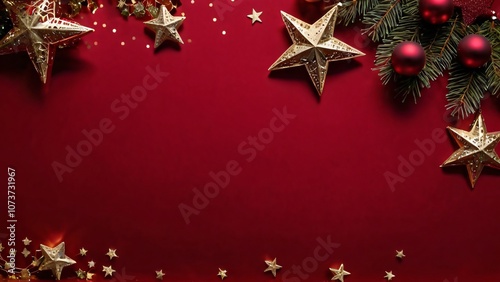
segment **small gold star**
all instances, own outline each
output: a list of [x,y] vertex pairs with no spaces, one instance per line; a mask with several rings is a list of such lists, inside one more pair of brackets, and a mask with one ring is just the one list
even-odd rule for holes
[[391,272],[393,271],[385,271],[386,275],[383,277],[385,278],[389,281],[390,281],[396,276]]
[[11,267],[10,263],[6,262],[5,262],[4,266],[4,270],[8,270],[12,268]]
[[88,262],[88,266],[89,268],[93,268],[95,266],[95,262],[93,260]]
[[0,252],[1,252],[4,250],[4,246],[3,248],[2,243],[0,243]]
[[402,259],[405,257],[405,253],[404,255],[403,250],[399,251],[396,250],[397,254],[396,255],[397,258]]
[[89,250],[84,249],[86,248],[81,248],[79,251],[80,256],[86,256],[86,255],[88,251]]
[[22,254],[23,254],[25,258],[29,256],[31,252],[25,248],[24,248],[22,252]]
[[276,277],[276,272],[277,270],[282,268],[282,266],[278,265],[276,262],[277,259],[275,257],[273,261],[267,261],[266,259],[265,263],[269,266],[264,270],[264,272],[271,271],[274,277]]
[[219,271],[217,275],[220,276],[221,280],[222,280],[227,277],[227,270],[223,270],[220,268],[219,267]]
[[117,7],[120,8],[122,8],[124,5],[125,7],[126,1],[122,0],[119,0],[118,3]]
[[22,240],[24,245],[26,246],[31,245],[29,244],[33,241],[29,240],[26,236],[26,238]]
[[113,266],[103,266],[103,270],[101,271],[105,272],[105,277],[109,276],[113,276],[113,273],[116,272],[112,267]]
[[118,255],[116,253],[116,249],[108,249],[108,253],[105,255],[109,256],[110,260],[111,260],[116,257],[118,257]]
[[93,273],[87,272],[86,275],[86,279],[88,280],[92,280],[92,279],[95,274]]
[[251,19],[252,21],[252,26],[256,21],[257,23],[257,21],[262,23],[262,19],[261,21],[260,16],[263,12],[256,12],[255,9],[252,9],[252,14],[247,15],[247,17]]
[[156,279],[163,280],[163,278],[165,275],[165,274],[161,268],[159,271],[155,271],[156,275]]
[[342,263],[338,269],[330,268],[329,269],[334,275],[332,279],[330,280],[338,280],[342,282],[344,282],[344,276],[346,276],[352,274],[344,270],[344,266]]
[[86,275],[84,271],[80,269],[79,268],[77,272],[76,270],[76,274],[79,279],[85,279],[86,277]]

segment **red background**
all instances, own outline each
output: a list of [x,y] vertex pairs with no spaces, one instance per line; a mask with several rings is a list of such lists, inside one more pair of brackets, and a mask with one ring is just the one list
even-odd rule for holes
[[[319,237],[340,244],[329,257],[308,274],[308,281],[326,281],[332,277],[328,269],[343,263],[350,274],[345,281],[383,281],[384,271],[392,270],[396,281],[500,281],[499,172],[486,169],[474,190],[470,189],[465,167],[444,170],[438,167],[457,148],[447,136],[413,173],[391,190],[384,176],[387,171],[397,173],[400,155],[406,159],[419,148],[414,141],[431,138],[434,130],[444,130],[449,124],[467,130],[472,119],[451,124],[445,113],[446,78],[435,82],[416,104],[411,102],[403,104],[381,85],[376,72],[372,71],[375,47],[366,43],[356,26],[336,28],[335,36],[368,54],[351,62],[332,62],[322,98],[318,99],[304,67],[268,73],[267,69],[291,44],[280,16],[280,9],[312,23],[319,14],[307,11],[296,1],[234,1],[230,11],[219,13],[204,0],[185,1],[177,15],[184,11],[187,18],[179,32],[186,44],[179,47],[169,42],[157,50],[145,47],[154,39],[139,19],[124,20],[111,2],[105,1],[96,14],[83,14],[77,21],[96,30],[75,47],[57,51],[52,79],[44,92],[26,53],[0,57],[0,130],[1,134],[0,159],[4,172],[10,166],[16,169],[18,266],[30,262],[21,257],[21,240],[26,236],[33,240],[32,251],[41,243],[52,245],[65,240],[68,254],[78,265],[64,269],[63,278],[75,277],[71,269],[86,268],[86,261],[93,259],[100,280],[102,266],[111,264],[105,254],[108,248],[117,248],[118,258],[111,263],[120,275],[125,273],[136,280],[153,282],[156,270],[163,269],[166,281],[217,281],[217,268],[227,269],[230,281],[274,281],[270,273],[264,273],[266,259],[277,257],[283,268],[276,279],[281,281],[285,272],[312,255]],[[223,170],[230,159],[239,162],[243,172],[232,178],[226,188],[186,224],[177,206],[182,203],[192,205],[193,188],[202,189],[211,179],[208,173]],[[115,127],[71,173],[65,173],[60,183],[52,167],[54,161],[64,163],[67,145],[74,149],[85,137],[81,131],[98,128],[103,118],[109,118]],[[113,102],[142,83],[146,66],[157,67],[170,75],[122,120],[110,108]],[[284,107],[296,116],[250,163],[237,151],[240,144],[269,126],[275,108],[281,111]],[[500,101],[494,97],[483,100],[483,113],[490,131],[500,130]],[[253,8],[263,12],[260,23],[253,25],[246,16]],[[407,256],[401,263],[395,258],[395,249],[404,249]],[[77,256],[80,247],[90,250],[86,258]],[[6,211],[0,211],[1,227],[6,221]]]

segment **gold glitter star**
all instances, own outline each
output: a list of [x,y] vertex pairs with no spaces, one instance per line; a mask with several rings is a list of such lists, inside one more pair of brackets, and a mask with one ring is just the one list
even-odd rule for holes
[[304,22],[282,11],[282,17],[293,43],[269,69],[270,71],[301,66],[305,66],[314,85],[319,95],[322,94],[328,70],[328,66],[329,62],[349,59],[365,55],[360,51],[333,37],[336,19],[339,6],[335,6],[312,25]]
[[95,262],[93,260],[88,262],[88,266],[89,268],[93,268],[95,266]]
[[39,0],[33,3],[33,9],[28,11],[23,1],[9,0],[3,0],[5,6],[9,9],[14,26],[0,41],[0,55],[15,53],[21,51],[26,51],[30,58],[43,83],[46,83],[50,75],[54,60],[55,52],[58,46],[63,46],[73,40],[81,37],[93,31],[93,29],[82,26],[76,23],[61,19],[56,17],[56,1],[50,0]]
[[400,251],[396,250],[397,254],[396,255],[397,258],[402,259],[405,257],[405,253],[404,255],[403,250]]
[[273,261],[267,261],[266,259],[265,263],[269,266],[264,270],[264,272],[271,271],[274,277],[276,277],[276,272],[277,270],[282,268],[282,266],[278,265],[276,261],[277,260],[275,257]]
[[116,249],[108,249],[108,253],[105,255],[109,256],[109,259],[112,260],[114,258],[119,256],[116,253]]
[[86,278],[86,274],[83,270],[79,269],[78,270],[77,272],[76,270],[76,274],[79,279],[84,279]]
[[219,271],[217,275],[218,276],[220,276],[221,280],[224,280],[225,277],[226,279],[227,275],[227,270],[223,270],[220,268],[219,267]]
[[156,34],[155,39],[155,43],[154,47],[157,48],[165,41],[168,40],[174,41],[183,44],[183,42],[177,30],[182,23],[186,17],[172,16],[166,7],[162,5],[156,18],[145,22],[145,25],[150,29]]
[[92,279],[95,274],[90,272],[87,272],[86,275],[86,279],[88,280],[92,280]]
[[65,243],[63,242],[53,248],[49,247],[42,244],[40,246],[43,256],[43,260],[39,268],[40,271],[47,270],[51,270],[56,279],[60,281],[61,274],[64,267],[75,264],[76,262],[70,258],[65,255]]
[[80,256],[86,256],[86,255],[88,251],[89,250],[84,249],[86,248],[81,248],[79,251]]
[[385,271],[386,275],[383,277],[385,278],[389,281],[390,281],[396,276],[391,272],[393,271]]
[[24,245],[26,246],[31,245],[29,244],[33,241],[29,240],[26,236],[26,238],[22,240]]
[[113,276],[113,273],[116,272],[112,267],[113,266],[103,266],[103,270],[101,271],[105,272],[105,277],[109,276]]
[[25,248],[24,248],[22,252],[22,253],[25,258],[29,256],[31,252]]
[[8,270],[12,268],[11,267],[10,263],[6,262],[4,264],[4,270]]
[[470,131],[461,130],[453,127],[447,127],[450,133],[460,148],[451,155],[442,165],[442,167],[464,165],[467,167],[469,178],[473,189],[485,165],[496,169],[500,169],[500,158],[494,149],[500,141],[500,132],[488,133],[486,127],[484,119],[482,115],[478,114],[472,126]]
[[163,280],[163,279],[165,275],[165,274],[161,268],[159,271],[155,271],[156,275],[156,279]]
[[257,21],[262,23],[262,19],[261,21],[260,17],[263,12],[256,12],[255,9],[252,9],[252,14],[247,15],[247,17],[251,19],[252,21],[252,26],[256,21],[257,23]]
[[338,280],[342,282],[344,282],[344,276],[346,276],[352,274],[344,270],[344,266],[342,263],[338,269],[330,268],[329,269],[334,275],[332,279],[330,280]]
[[124,0],[119,0],[117,6],[119,8],[121,8],[125,6],[126,5],[126,1]]

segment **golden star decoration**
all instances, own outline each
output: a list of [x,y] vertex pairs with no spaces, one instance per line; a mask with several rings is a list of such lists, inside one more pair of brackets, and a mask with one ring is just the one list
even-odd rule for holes
[[156,275],[156,279],[163,280],[163,279],[165,275],[166,274],[162,271],[164,270],[158,270],[160,271],[155,271]]
[[79,279],[84,279],[86,278],[86,274],[85,271],[84,271],[80,269],[79,268],[77,272],[76,270],[76,274]]
[[385,271],[386,275],[383,277],[389,281],[390,281],[396,276],[391,272],[393,271]]
[[405,257],[404,251],[403,250],[399,251],[396,250],[396,254],[397,252],[396,256],[397,258],[402,259]]
[[110,261],[111,260],[116,257],[118,257],[118,255],[116,253],[116,249],[108,249],[108,251],[106,255],[109,256]]
[[90,272],[86,272],[86,280],[92,280],[94,275],[96,274]]
[[186,18],[184,17],[172,16],[166,7],[163,4],[160,9],[157,17],[149,21],[145,21],[145,25],[155,33],[155,42],[154,47],[158,48],[164,41],[169,40],[177,42],[184,44],[177,30]]
[[329,269],[334,275],[332,279],[330,280],[338,280],[342,282],[344,282],[344,276],[350,275],[351,273],[344,270],[344,266],[342,263],[338,269],[333,268],[329,268]]
[[266,259],[265,263],[266,263],[268,267],[264,270],[264,272],[271,271],[274,277],[276,277],[276,271],[282,268],[282,266],[278,265],[276,261],[277,261],[277,258],[273,258],[275,259],[271,261],[267,261]]
[[103,266],[103,270],[101,270],[105,273],[105,277],[109,276],[113,276],[113,273],[116,272],[112,267],[113,266]]
[[86,255],[88,251],[89,250],[84,249],[86,248],[81,248],[79,251],[79,255],[82,256],[86,256]]
[[39,270],[43,271],[44,270],[51,270],[56,279],[60,281],[61,274],[64,267],[75,264],[76,262],[70,258],[65,255],[65,243],[63,242],[53,248],[49,247],[42,244],[40,246],[43,257],[43,260],[39,266]]
[[30,58],[43,83],[47,82],[50,75],[56,50],[58,46],[63,46],[73,40],[81,37],[93,31],[93,29],[82,26],[76,23],[64,20],[56,17],[56,1],[46,0],[39,0],[33,4],[33,9],[25,9],[24,2],[15,0],[4,0],[4,4],[10,11],[14,26],[0,42],[0,55],[15,53],[22,51],[26,51]]
[[21,252],[25,258],[29,256],[31,252],[25,248],[24,248],[22,252]]
[[31,240],[26,237],[26,238],[22,240],[24,245],[26,246],[31,245],[29,244],[33,241]]
[[500,169],[500,158],[494,149],[500,141],[500,132],[488,133],[482,113],[478,115],[473,123],[470,131],[467,131],[451,127],[447,128],[460,148],[453,153],[442,165],[442,167],[465,165],[467,168],[469,179],[473,189],[484,167],[488,166],[496,169]]
[[219,271],[217,275],[220,276],[221,280],[225,280],[223,279],[227,277],[227,270],[223,270],[220,268],[219,267]]
[[270,71],[301,66],[305,66],[314,85],[319,95],[322,94],[328,70],[328,66],[329,62],[349,59],[365,55],[360,51],[333,37],[338,10],[337,4],[312,25],[304,22],[282,11],[282,17],[293,43],[269,69]]
[[255,9],[252,9],[252,14],[247,15],[247,17],[251,19],[252,21],[252,26],[255,22],[259,22],[262,23],[262,19],[261,21],[260,17],[263,12],[258,12],[257,13]]

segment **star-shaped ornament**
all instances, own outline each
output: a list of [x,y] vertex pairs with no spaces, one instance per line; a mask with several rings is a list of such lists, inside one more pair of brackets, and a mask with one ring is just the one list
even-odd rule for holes
[[278,259],[274,258],[274,260],[270,261],[266,260],[265,263],[266,263],[268,267],[264,270],[264,272],[271,271],[274,277],[276,277],[276,271],[282,268],[282,266],[278,265],[276,261]]
[[88,251],[89,250],[84,249],[86,248],[81,248],[79,251],[79,255],[82,256],[86,256],[86,255]]
[[478,115],[473,123],[470,131],[467,131],[451,127],[447,128],[460,148],[451,155],[442,165],[441,167],[465,165],[467,168],[469,179],[473,189],[484,167],[488,166],[496,169],[500,169],[500,158],[494,149],[500,141],[500,131],[496,132],[488,133],[482,113]]
[[92,280],[94,275],[96,274],[87,271],[86,274],[86,280]]
[[223,279],[227,277],[227,270],[223,270],[220,268],[219,267],[219,271],[217,275],[220,276],[221,280],[225,280]]
[[461,8],[462,16],[464,21],[466,25],[470,25],[478,18],[482,16],[491,16],[492,14],[491,6],[492,6],[494,0],[453,0],[453,4],[457,7]]
[[47,82],[50,76],[56,50],[58,46],[63,46],[74,40],[79,38],[93,31],[93,29],[85,27],[73,22],[56,17],[56,1],[50,0],[40,0],[33,3],[32,8],[26,9],[24,2],[13,0],[4,0],[4,3],[10,12],[14,27],[0,41],[0,55],[15,53],[22,51],[26,51],[30,58],[43,83]]
[[400,251],[396,250],[396,254],[397,252],[396,256],[397,258],[402,259],[405,257],[404,251],[402,250]]
[[25,248],[24,248],[22,252],[22,253],[25,258],[29,256],[31,252]]
[[386,275],[383,277],[389,281],[390,281],[396,276],[391,272],[393,271],[385,271]]
[[113,276],[113,273],[116,272],[112,267],[113,266],[103,266],[103,270],[101,270],[105,273],[105,277],[109,276]]
[[26,246],[31,245],[29,244],[33,241],[31,240],[26,237],[26,238],[22,240],[24,245]]
[[344,270],[344,266],[342,263],[338,269],[333,268],[329,268],[329,269],[333,274],[334,275],[331,280],[338,280],[342,282],[344,282],[344,276],[350,275],[351,273]]
[[166,7],[163,4],[160,9],[157,17],[151,20],[145,22],[145,25],[155,33],[155,42],[154,47],[158,48],[164,41],[169,40],[177,42],[184,44],[177,30],[185,19],[185,17],[179,16],[172,16]]
[[251,19],[252,21],[252,26],[255,22],[259,22],[262,23],[262,19],[261,21],[260,17],[263,12],[262,11],[260,12],[256,12],[255,9],[252,9],[252,14],[247,15],[247,17]]
[[118,257],[118,255],[116,253],[116,249],[108,249],[108,251],[106,255],[109,256],[110,261],[111,260],[116,257]]
[[93,260],[88,262],[88,267],[91,268],[95,267],[95,263]]
[[75,264],[76,262],[70,258],[65,255],[65,243],[63,242],[53,248],[49,247],[42,244],[40,246],[43,257],[43,260],[39,266],[39,270],[43,271],[44,270],[51,270],[56,279],[60,281],[61,274],[64,267]]
[[319,95],[321,96],[324,86],[328,69],[329,62],[344,60],[366,55],[364,53],[333,37],[338,11],[338,5],[336,5],[312,25],[304,22],[282,11],[282,18],[288,31],[293,43],[269,69],[270,71],[301,66],[305,66],[314,85]]
[[164,275],[165,277],[165,272],[164,274],[163,270],[158,270],[160,271],[155,271],[156,275],[156,279],[163,280]]

